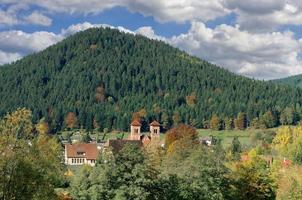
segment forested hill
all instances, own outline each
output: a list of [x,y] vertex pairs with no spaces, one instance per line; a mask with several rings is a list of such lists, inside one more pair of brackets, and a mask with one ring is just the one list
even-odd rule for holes
[[287,106],[299,106],[302,101],[302,91],[261,81],[252,80],[229,72],[200,59],[191,56],[162,42],[151,40],[141,36],[123,33],[112,29],[94,28],[76,34],[53,46],[39,53],[28,56],[14,63],[0,67],[0,116],[19,107],[26,107],[33,110],[35,120],[45,118],[54,130],[64,129],[64,120],[68,112],[72,112],[77,116],[77,121],[74,120],[75,116],[69,113],[68,120],[72,125],[89,129],[93,127],[122,129],[126,130],[134,112],[142,117],[146,124],[153,119],[160,121],[167,128],[174,123],[183,122],[199,127],[213,115],[234,117],[241,111],[246,112],[250,120],[269,110],[276,111],[281,111]]
[[292,76],[287,78],[281,79],[273,80],[273,82],[282,84],[286,85],[299,87],[302,88],[302,75],[295,75],[297,76]]

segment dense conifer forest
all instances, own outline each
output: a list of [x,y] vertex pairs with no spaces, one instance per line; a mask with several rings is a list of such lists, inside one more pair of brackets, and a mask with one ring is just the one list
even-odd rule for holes
[[297,76],[293,76],[286,78],[281,79],[273,80],[273,82],[286,85],[294,86],[302,88],[302,75],[295,75]]
[[190,124],[198,128],[204,126],[214,115],[222,119],[227,118],[235,118],[241,112],[246,114],[248,123],[269,111],[277,118],[283,110],[289,107],[297,113],[297,117],[301,116],[302,90],[279,85],[268,82],[254,80],[234,74],[214,65],[185,53],[162,42],[148,39],[142,36],[125,33],[111,29],[95,28],[78,33],[43,51],[26,57],[12,64],[1,66],[0,71],[0,116],[4,116],[7,112],[15,110],[19,107],[27,107],[33,111],[34,122],[44,118],[50,125],[53,133],[66,127],[66,121],[73,121],[72,127],[82,127],[89,130],[95,127],[114,129],[127,130],[134,114],[141,116],[145,125],[155,118],[167,128],[180,122]]

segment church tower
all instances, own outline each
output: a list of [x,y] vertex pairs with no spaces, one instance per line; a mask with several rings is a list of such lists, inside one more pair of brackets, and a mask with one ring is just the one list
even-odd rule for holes
[[140,140],[141,134],[141,124],[138,120],[134,120],[133,122],[132,120],[131,127],[130,138],[128,139],[133,140]]
[[154,120],[150,125],[150,133],[151,139],[157,139],[155,138],[159,139],[160,137],[160,123]]

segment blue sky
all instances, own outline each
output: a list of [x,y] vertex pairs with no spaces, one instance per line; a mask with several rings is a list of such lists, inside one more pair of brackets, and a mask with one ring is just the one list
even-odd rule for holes
[[[51,26],[42,26],[34,24],[18,24],[14,26],[6,26],[0,27],[0,30],[9,30],[16,29],[31,33],[37,31],[50,31],[58,34],[63,29],[71,25],[80,23],[89,22],[93,24],[108,24],[116,27],[118,26],[122,26],[130,30],[135,30],[141,27],[146,26],[150,26],[154,29],[157,34],[167,37],[184,33],[188,31],[190,27],[190,23],[188,22],[179,23],[173,22],[159,23],[151,16],[146,17],[141,14],[137,12],[132,12],[128,11],[125,7],[118,6],[100,13],[94,14],[89,14],[81,15],[83,14],[56,13],[52,13],[48,15],[53,21]],[[23,15],[28,14],[34,10],[40,8],[31,8],[30,10],[24,11],[19,14]],[[209,24],[213,25],[218,23],[210,21]]]
[[161,40],[196,56],[214,63],[238,74],[259,79],[274,79],[302,73],[302,3],[298,0],[247,0],[243,1],[237,0],[169,0],[165,1],[157,0],[108,0],[87,0],[82,2],[77,0],[37,0],[33,1],[27,0],[0,0],[0,64],[6,64],[21,58],[31,53],[40,51],[74,33],[92,27],[99,27],[105,24],[125,30],[151,38]]

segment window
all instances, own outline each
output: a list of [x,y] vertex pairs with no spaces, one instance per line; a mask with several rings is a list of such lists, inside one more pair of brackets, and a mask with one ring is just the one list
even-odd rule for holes
[[158,131],[157,129],[156,129],[154,129],[154,133],[156,133],[157,135]]
[[77,155],[85,155],[85,152],[77,152]]
[[137,133],[138,133],[138,129],[134,129],[134,132]]

